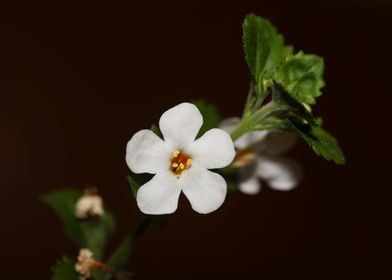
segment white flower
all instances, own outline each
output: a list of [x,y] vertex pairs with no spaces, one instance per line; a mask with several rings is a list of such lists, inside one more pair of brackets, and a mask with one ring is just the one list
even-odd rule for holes
[[[266,181],[272,189],[286,191],[290,190],[297,186],[302,176],[302,168],[296,161],[279,156],[283,153],[290,149],[295,143],[296,139],[296,135],[286,132],[255,131],[245,134],[235,141],[235,146],[237,150],[237,154],[232,166],[240,167],[239,172],[239,190],[247,194],[257,194],[261,189],[260,178]],[[230,133],[240,122],[239,118],[233,117],[222,121],[220,127]]]
[[102,198],[97,194],[97,190],[94,188],[91,188],[87,189],[82,197],[80,197],[75,206],[75,213],[76,217],[81,218],[85,218],[97,216],[102,216],[104,212]]
[[79,279],[83,280],[87,279],[91,277],[91,270],[94,266],[96,261],[93,258],[93,253],[88,249],[80,249],[78,259],[77,257],[78,262],[76,263],[75,268],[76,272],[80,274]]
[[216,173],[210,171],[207,169],[223,168],[231,163],[235,155],[234,145],[230,137],[224,130],[215,128],[208,131],[196,141],[195,139],[203,123],[203,117],[195,105],[188,103],[182,103],[164,112],[159,121],[159,125],[164,141],[150,130],[142,130],[136,133],[128,143],[127,148],[126,161],[130,169],[135,173],[145,173],[156,174],[152,179],[139,188],[136,199],[138,206],[143,213],[150,214],[166,214],[173,213],[177,209],[178,201],[181,191],[190,202],[191,206],[196,212],[206,214],[214,211],[221,206],[225,199],[227,189],[227,185],[223,177]]

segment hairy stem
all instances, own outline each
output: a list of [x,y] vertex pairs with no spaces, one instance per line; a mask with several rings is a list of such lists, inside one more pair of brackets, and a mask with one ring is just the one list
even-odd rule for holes
[[239,125],[235,128],[231,134],[232,141],[238,140],[237,139],[246,133],[257,130],[262,130],[271,129],[270,124],[264,126],[263,123],[264,120],[276,114],[287,111],[286,109],[272,101],[267,104],[255,112],[251,115],[243,117]]

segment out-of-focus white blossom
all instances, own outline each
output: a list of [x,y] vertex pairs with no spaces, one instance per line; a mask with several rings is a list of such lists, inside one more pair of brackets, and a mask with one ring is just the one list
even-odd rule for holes
[[91,269],[93,268],[96,261],[93,258],[93,253],[88,249],[82,248],[84,249],[80,249],[78,258],[76,259],[78,260],[75,266],[76,271],[79,275],[79,279],[81,280],[85,280],[91,277]]
[[85,218],[98,216],[102,216],[104,212],[103,207],[103,203],[102,199],[97,193],[96,189],[94,188],[91,188],[87,189],[82,197],[80,197],[75,206],[75,213],[76,217],[81,218]]
[[[296,142],[296,137],[293,133],[283,132],[256,131],[245,134],[234,142],[237,151],[236,156],[232,165],[239,168],[239,190],[247,194],[257,194],[261,189],[260,179],[266,181],[271,188],[276,190],[287,191],[292,189],[297,186],[302,176],[302,169],[298,162],[281,156],[281,154],[289,150]],[[222,121],[220,127],[229,133],[233,131],[240,122],[240,118],[232,117]]]

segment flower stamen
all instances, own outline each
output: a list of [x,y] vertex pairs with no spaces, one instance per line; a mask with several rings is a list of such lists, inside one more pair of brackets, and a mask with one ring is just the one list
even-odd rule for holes
[[186,170],[190,168],[192,161],[191,157],[187,154],[179,150],[177,150],[173,152],[173,153],[170,166],[170,170],[175,176],[179,177]]

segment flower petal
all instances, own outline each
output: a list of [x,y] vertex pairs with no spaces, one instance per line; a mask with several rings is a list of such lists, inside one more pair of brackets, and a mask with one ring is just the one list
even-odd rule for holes
[[175,212],[177,208],[179,196],[181,192],[181,189],[178,182],[178,179],[169,172],[160,172],[153,177],[150,181],[140,187],[138,191],[136,196],[137,204],[141,211],[146,214],[157,215],[165,214],[169,214]]
[[186,145],[195,140],[196,137],[202,125],[203,121],[202,115],[196,106],[190,103],[182,103],[163,113],[159,121],[159,126],[162,133],[166,142],[171,145],[175,149],[183,149]]
[[230,134],[237,126],[240,122],[242,120],[238,117],[232,117],[224,119],[220,122],[219,127],[220,128],[224,130],[228,133]]
[[225,199],[227,191],[227,186],[226,182],[222,176],[218,174],[197,166],[193,165],[186,173],[184,173],[180,179],[180,183],[183,191],[185,195],[188,199],[193,209],[197,212],[201,214],[207,214],[212,212],[219,208],[223,203]]
[[265,140],[265,152],[270,155],[278,155],[283,153],[287,151],[294,146],[295,142],[296,144],[297,137],[295,134],[288,132],[272,132],[274,133],[269,133]]
[[150,130],[141,130],[135,134],[127,144],[126,161],[128,166],[132,172],[137,173],[149,173],[154,174],[159,172],[159,171],[168,169],[170,164],[170,159],[172,151],[166,143],[160,138]]
[[239,182],[238,189],[245,194],[254,195],[260,192],[261,188],[261,183],[257,175],[256,170],[257,166],[256,164],[252,164],[252,165],[245,166],[239,169],[238,172]]
[[235,147],[239,149],[245,149],[250,147],[251,146],[263,145],[264,147],[264,141],[265,137],[269,134],[269,131],[253,131],[247,133],[243,135],[235,141]]
[[259,193],[261,189],[261,184],[258,178],[259,177],[251,177],[248,179],[243,181],[239,181],[239,190],[243,193],[250,195],[255,195]]
[[278,157],[271,157],[263,156],[265,157],[260,157],[257,163],[257,174],[262,178],[268,182],[270,187],[276,190],[288,191],[296,187],[302,177],[302,169],[300,165],[296,162],[292,160],[284,158]]
[[196,141],[191,143],[186,149],[186,152],[192,157],[192,161],[198,165],[207,169],[222,168],[227,166],[231,163],[235,156],[235,151],[233,143],[230,137],[224,130],[215,128],[208,131]]
[[[258,144],[258,142],[260,142],[266,137],[269,132],[267,131],[252,131],[254,132],[250,132],[243,135],[234,142],[235,147],[239,149],[245,149],[250,147],[250,146]],[[228,133],[231,133],[241,121],[241,119],[237,117],[232,117],[225,119],[220,123],[219,127],[224,130]]]

